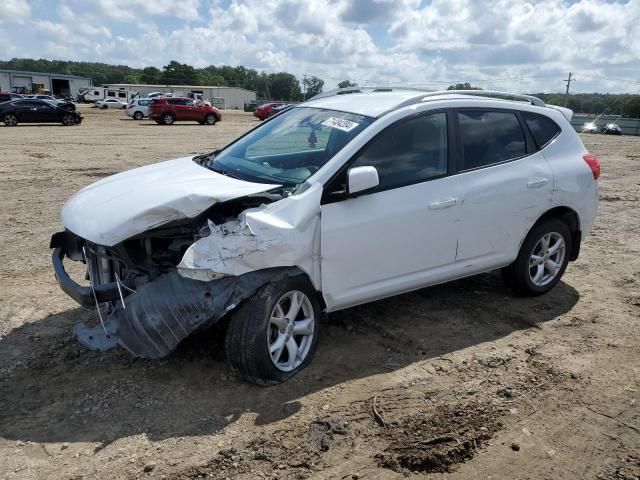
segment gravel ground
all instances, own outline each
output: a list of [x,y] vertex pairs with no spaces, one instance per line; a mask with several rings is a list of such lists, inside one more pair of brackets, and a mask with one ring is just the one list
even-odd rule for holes
[[0,127],[0,221],[0,479],[59,479],[336,478],[399,479],[411,474],[417,478],[632,479],[640,478],[640,331],[637,326],[640,315],[640,137],[584,136],[585,145],[602,160],[601,201],[596,227],[583,246],[580,259],[570,265],[562,281],[550,294],[534,299],[514,298],[504,287],[498,274],[490,273],[331,314],[323,330],[319,352],[311,366],[287,384],[261,389],[230,377],[225,370],[219,331],[208,332],[186,342],[173,354],[160,362],[135,359],[119,349],[101,354],[85,350],[70,337],[74,323],[96,321],[94,312],[77,307],[58,287],[51,272],[49,236],[60,229],[59,214],[63,202],[78,189],[102,177],[137,166],[218,148],[259,122],[246,113],[223,112],[223,121],[212,127],[185,123],[168,127],[130,120],[121,112],[82,108],[85,119],[80,127],[40,126]]

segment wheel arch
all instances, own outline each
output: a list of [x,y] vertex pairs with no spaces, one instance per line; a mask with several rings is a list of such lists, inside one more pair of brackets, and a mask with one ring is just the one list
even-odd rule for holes
[[572,261],[577,260],[580,250],[582,234],[581,236],[580,219],[578,213],[572,208],[565,206],[558,206],[548,210],[538,218],[538,219],[532,226],[530,230],[534,228],[541,223],[551,218],[559,219],[565,223],[571,232],[572,247],[569,258]]

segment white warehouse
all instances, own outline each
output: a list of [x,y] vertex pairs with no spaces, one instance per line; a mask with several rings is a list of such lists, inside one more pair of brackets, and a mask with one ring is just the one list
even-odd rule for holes
[[243,110],[245,102],[256,101],[256,92],[238,87],[214,86],[174,85],[123,84],[105,84],[102,86],[115,90],[121,89],[139,92],[141,96],[153,92],[157,92],[172,93],[176,96],[186,96],[190,93],[202,94],[204,98],[210,100],[214,106],[224,109],[234,109]]
[[48,91],[54,95],[67,95],[76,96],[80,88],[92,85],[91,78],[71,75],[39,72],[10,70],[0,69],[0,91],[5,92],[26,93],[34,93]]

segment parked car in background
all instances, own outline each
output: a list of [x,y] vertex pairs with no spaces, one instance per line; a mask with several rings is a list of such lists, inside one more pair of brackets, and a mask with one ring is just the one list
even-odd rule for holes
[[159,97],[152,100],[149,106],[149,117],[154,120],[159,124],[171,125],[176,121],[196,121],[201,124],[213,125],[222,118],[220,112],[217,108],[203,104],[198,105],[191,99],[184,97]]
[[[570,122],[572,110],[549,106],[536,97],[484,91],[419,92],[415,90],[358,88],[343,96],[344,89],[324,93],[275,117],[218,150],[154,164],[103,179],[79,191],[62,207],[64,230],[51,237],[53,267],[61,288],[79,303],[108,313],[94,328],[78,325],[74,331],[80,342],[96,350],[120,345],[139,357],[159,359],[169,354],[183,338],[229,316],[224,349],[230,369],[249,381],[265,386],[285,381],[308,365],[317,347],[324,314],[480,273],[501,269],[505,283],[519,295],[538,296],[556,287],[570,262],[578,258],[581,242],[593,227],[598,203],[599,160],[587,151]],[[64,258],[85,263],[92,286],[81,286],[64,271]],[[539,305],[557,302],[562,292]],[[159,98],[150,107],[162,111]]]
[[274,107],[279,106],[285,104],[285,102],[270,102],[272,103],[267,103],[256,108],[253,114],[256,117],[261,120],[268,118],[269,113]]
[[592,133],[594,134],[599,132],[599,130],[597,126],[594,122],[587,122],[583,125],[582,129],[582,133]]
[[133,100],[126,106],[125,111],[126,114],[136,120],[141,120],[145,117],[149,116],[148,109],[149,111],[149,106],[153,98],[137,98]]
[[14,126],[20,123],[61,123],[66,126],[80,124],[82,120],[80,113],[75,111],[64,108],[49,101],[36,99],[20,99],[0,104],[0,120],[7,126]]
[[281,104],[283,105],[279,105],[272,108],[267,115],[267,118],[270,118],[289,109],[293,107],[295,105],[289,104]]
[[94,103],[95,107],[102,109],[113,108],[126,109],[127,103],[117,99],[113,98],[108,98],[110,99],[99,100]]
[[23,95],[14,93],[2,92],[0,92],[0,103],[6,102],[8,101],[17,100],[23,98]]
[[622,135],[622,130],[620,126],[618,124],[614,123],[609,123],[604,128],[603,126],[602,131],[601,133],[605,134],[614,135]]

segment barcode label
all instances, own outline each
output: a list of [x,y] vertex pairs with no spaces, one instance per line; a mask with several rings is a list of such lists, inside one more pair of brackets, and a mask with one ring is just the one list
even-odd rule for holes
[[341,130],[347,132],[351,131],[359,125],[358,123],[336,117],[329,117],[321,124],[324,126],[340,129]]

